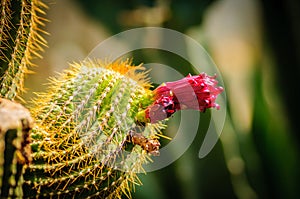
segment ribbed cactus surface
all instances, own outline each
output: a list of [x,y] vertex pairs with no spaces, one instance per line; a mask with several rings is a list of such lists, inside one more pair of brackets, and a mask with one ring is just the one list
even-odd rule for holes
[[[33,116],[36,120],[36,125],[32,133],[32,139],[33,161],[27,169],[24,178],[25,182],[23,188],[25,197],[30,198],[43,197],[66,198],[120,198],[122,194],[129,196],[133,185],[139,183],[136,172],[142,172],[142,165],[149,161],[149,152],[153,152],[150,145],[156,142],[157,135],[164,126],[160,123],[148,124],[144,127],[136,124],[136,114],[152,103],[150,87],[147,81],[145,72],[141,66],[132,66],[129,60],[110,63],[102,63],[98,61],[87,61],[73,65],[57,79],[52,79],[49,91],[39,95],[32,110]],[[134,140],[144,140],[140,143]]]

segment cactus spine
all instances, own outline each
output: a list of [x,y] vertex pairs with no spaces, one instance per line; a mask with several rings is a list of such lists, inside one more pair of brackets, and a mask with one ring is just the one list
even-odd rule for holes
[[67,198],[71,197],[82,198],[120,198],[123,193],[129,197],[133,184],[139,183],[136,172],[142,172],[142,167],[149,159],[149,154],[141,146],[131,143],[128,137],[131,131],[139,131],[148,139],[155,139],[160,130],[164,127],[161,123],[150,124],[145,127],[138,127],[135,122],[136,114],[142,109],[153,101],[147,98],[150,92],[145,73],[136,71],[144,69],[140,66],[131,66],[131,61],[125,61],[106,64],[96,61],[88,61],[78,64],[73,64],[70,69],[64,72],[59,79],[52,79],[49,92],[39,95],[35,102],[35,107],[32,111],[33,116],[36,120],[36,126],[33,131],[32,136],[33,163],[28,167],[24,176],[24,193],[26,197],[52,197]]
[[33,56],[41,57],[37,52],[42,50],[42,46],[46,46],[46,41],[39,34],[43,32],[40,28],[45,20],[39,15],[45,14],[43,10],[46,6],[40,0],[17,0],[13,1],[9,0],[1,0],[0,9],[1,14],[0,17],[0,90],[0,97],[8,99],[13,99],[21,93],[24,89],[23,83],[25,74],[29,72],[28,67],[33,65],[32,60]]

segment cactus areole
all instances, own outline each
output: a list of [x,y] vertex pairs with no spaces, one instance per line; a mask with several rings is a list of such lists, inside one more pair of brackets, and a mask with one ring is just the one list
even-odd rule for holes
[[174,112],[184,109],[196,109],[202,111],[208,108],[219,106],[214,101],[223,88],[217,86],[217,80],[203,73],[197,76],[189,76],[181,80],[166,83],[153,90],[147,78],[147,73],[141,65],[133,66],[130,60],[105,63],[98,60],[90,60],[74,64],[57,78],[51,80],[50,88],[47,92],[38,94],[34,107],[31,111],[36,123],[32,131],[32,163],[25,169],[23,189],[25,198],[119,198],[123,195],[131,197],[130,192],[135,184],[140,184],[136,174],[143,171],[143,165],[150,161],[150,155],[159,155],[159,148],[160,144],[158,140],[161,130],[166,126],[161,122],[171,116]]

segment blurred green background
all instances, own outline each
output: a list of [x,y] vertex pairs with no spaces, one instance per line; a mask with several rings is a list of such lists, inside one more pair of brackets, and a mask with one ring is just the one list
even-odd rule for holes
[[[125,30],[138,27],[155,26],[168,28],[179,31],[193,38],[203,45],[215,62],[222,74],[225,85],[228,103],[226,122],[220,139],[212,151],[203,159],[198,158],[199,149],[202,142],[209,114],[201,116],[200,128],[196,138],[184,155],[172,164],[158,171],[151,172],[140,176],[144,185],[136,187],[133,198],[152,199],[161,199],[178,198],[182,199],[237,198],[243,199],[266,198],[299,198],[300,177],[299,160],[300,135],[298,120],[300,96],[298,87],[300,78],[300,2],[296,0],[194,0],[187,1],[179,0],[131,0],[127,1],[65,0],[59,1],[47,0],[49,7],[47,17],[50,21],[45,28],[51,35],[45,36],[50,45],[43,54],[44,59],[35,61],[39,67],[33,69],[36,73],[29,76],[25,84],[28,89],[25,99],[30,99],[33,92],[45,90],[48,77],[60,72],[72,62],[84,59],[93,48],[106,38]],[[173,67],[183,75],[187,75],[192,69],[188,62],[170,53],[152,50],[133,51],[134,64],[154,62],[165,64]],[[173,122],[167,130],[172,131]]]

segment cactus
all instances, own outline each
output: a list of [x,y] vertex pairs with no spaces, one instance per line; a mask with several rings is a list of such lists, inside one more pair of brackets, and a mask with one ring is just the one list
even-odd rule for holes
[[78,64],[73,64],[70,69],[64,72],[59,79],[52,79],[50,91],[39,95],[32,110],[32,114],[36,121],[32,134],[33,163],[28,167],[24,176],[24,197],[56,197],[67,198],[71,197],[82,198],[92,197],[109,198],[120,198],[123,193],[129,196],[133,184],[139,184],[136,172],[142,172],[142,165],[149,161],[149,153],[157,153],[157,136],[164,126],[162,123],[150,124],[144,127],[136,125],[135,119],[138,112],[153,102],[149,96],[151,92],[144,72],[136,72],[144,69],[140,66],[131,66],[130,60],[106,64],[95,61],[88,61]]
[[39,35],[43,31],[39,27],[44,25],[45,18],[44,20],[41,15],[45,14],[43,10],[47,6],[40,1],[36,0],[17,0],[13,1],[9,0],[1,0],[0,9],[1,14],[0,17],[0,90],[0,97],[8,99],[13,99],[24,91],[23,83],[25,74],[30,73],[28,67],[33,65],[32,58],[36,56],[40,57],[41,56],[37,53],[42,50],[42,46],[46,46],[46,41]]
[[31,159],[31,154],[29,130],[33,127],[33,121],[28,110],[21,105],[17,103],[4,99],[0,99],[0,198],[22,198],[23,193],[22,191],[23,177],[22,179],[23,169],[23,165],[28,165]]

